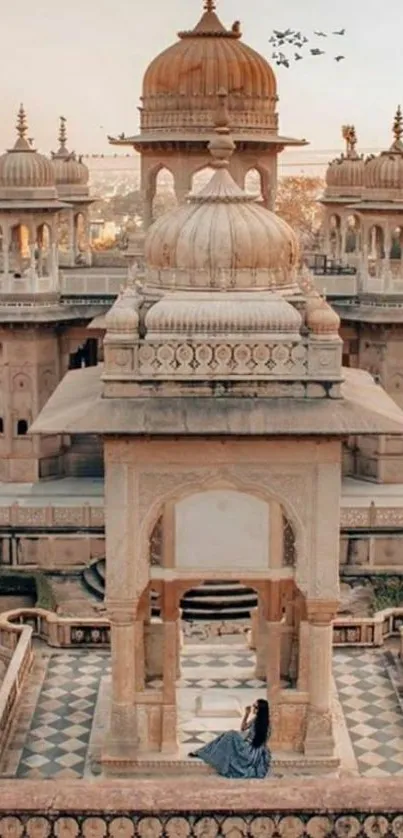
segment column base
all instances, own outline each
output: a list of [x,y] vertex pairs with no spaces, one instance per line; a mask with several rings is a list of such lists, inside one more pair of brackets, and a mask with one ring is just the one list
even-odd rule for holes
[[318,756],[325,757],[334,755],[335,747],[335,741],[333,731],[333,721],[331,711],[321,711],[310,708],[308,712],[307,727],[304,744],[304,752],[305,756],[314,757]]
[[140,742],[137,732],[138,727],[137,714],[137,709],[133,706],[115,704],[111,709],[110,724],[109,730],[106,736],[102,752],[102,761],[130,761],[138,757],[139,752]]

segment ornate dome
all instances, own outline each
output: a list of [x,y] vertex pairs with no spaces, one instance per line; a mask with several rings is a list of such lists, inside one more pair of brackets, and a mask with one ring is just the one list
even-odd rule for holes
[[155,58],[146,71],[143,82],[141,118],[141,130],[148,133],[182,129],[194,133],[208,133],[213,122],[217,90],[224,87],[228,92],[228,104],[233,132],[242,133],[277,131],[278,123],[276,112],[277,92],[275,75],[271,67],[265,59],[251,48],[242,42],[239,21],[235,22],[230,30],[226,29],[217,16],[213,0],[205,0],[203,16],[193,30],[180,32],[178,41]]
[[223,272],[228,275],[228,285],[233,290],[246,290],[290,289],[295,287],[295,272],[298,260],[298,246],[296,237],[289,225],[275,214],[258,204],[255,198],[239,188],[228,171],[228,163],[234,147],[226,122],[225,93],[220,92],[220,112],[215,137],[208,145],[213,159],[211,164],[216,170],[211,180],[199,193],[190,195],[186,204],[158,219],[148,232],[145,243],[145,258],[147,266],[147,285],[171,291],[173,285],[201,290],[217,287],[219,277]]
[[386,199],[390,198],[403,197],[403,118],[400,105],[397,109],[393,125],[394,140],[390,148],[379,155],[368,158],[365,162],[364,175],[364,183],[366,188],[365,197],[369,198]]
[[354,126],[343,126],[342,131],[342,135],[346,142],[346,153],[335,159],[329,165],[326,174],[326,197],[360,197],[363,190],[365,165],[363,156],[359,156],[356,150],[357,139]]
[[317,302],[315,297],[315,305],[310,308],[307,312],[307,318],[306,320],[308,328],[314,337],[319,338],[325,338],[338,337],[340,324],[340,319],[338,315],[331,306],[327,303],[325,299],[321,298]]
[[70,195],[88,193],[89,170],[81,161],[79,157],[78,161],[75,154],[68,151],[66,143],[67,143],[66,123],[65,117],[60,117],[59,144],[59,148],[57,152],[52,154],[52,163],[57,187],[60,195],[64,197]]
[[163,336],[176,337],[190,336],[220,338],[246,337],[256,339],[267,339],[271,333],[276,341],[283,340],[295,342],[300,340],[301,317],[297,310],[283,298],[272,293],[245,294],[226,292],[222,289],[214,294],[204,292],[186,292],[186,296],[176,293],[168,294],[148,311],[146,316],[147,340],[159,339]]
[[51,161],[43,155],[37,152],[26,137],[28,129],[25,112],[21,104],[18,114],[17,123],[17,139],[13,148],[0,156],[0,196],[7,199],[16,197],[16,192],[19,198],[32,198],[34,191],[37,198],[55,200],[57,196],[55,185],[55,177]]

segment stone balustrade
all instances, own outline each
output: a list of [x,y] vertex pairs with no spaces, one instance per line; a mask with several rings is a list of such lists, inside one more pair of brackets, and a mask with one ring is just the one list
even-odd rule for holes
[[0,526],[23,527],[45,527],[53,530],[59,527],[90,528],[97,528],[104,527],[104,505],[91,506],[87,501],[80,506],[54,506],[50,504],[41,506],[40,505],[30,506],[16,502],[8,506],[0,506]]
[[107,271],[106,267],[104,272],[86,271],[73,271],[60,272],[60,291],[62,296],[75,297],[89,296],[115,297],[119,294],[120,289],[125,279],[123,271]]
[[10,656],[3,681],[0,686],[0,753],[4,747],[20,698],[25,678],[31,667],[33,660],[32,638],[33,632],[29,625],[20,625],[16,626],[4,621],[0,628],[0,648],[8,650]]
[[403,824],[402,781],[397,779],[346,779],[259,780],[237,781],[206,777],[201,782],[186,776],[174,777],[148,780],[146,779],[89,782],[85,781],[3,781],[0,802],[0,835],[9,838],[25,835],[29,838],[162,838],[272,838],[323,838],[327,836],[352,836],[356,838],[402,838]]
[[[16,502],[11,505],[0,505],[0,526],[32,528],[41,527],[53,530],[59,527],[88,528],[104,528],[104,508],[103,503],[92,506],[90,502],[85,502],[80,506],[64,506],[60,504],[53,506],[52,504],[31,506]],[[367,507],[350,505],[341,508],[340,528],[345,529],[354,528],[375,528],[393,526],[403,526],[403,506],[376,507],[375,503]]]

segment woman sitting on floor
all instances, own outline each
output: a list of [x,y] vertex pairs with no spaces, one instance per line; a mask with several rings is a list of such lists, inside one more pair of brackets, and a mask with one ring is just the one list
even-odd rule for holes
[[267,744],[270,734],[270,715],[268,701],[259,698],[252,707],[246,707],[241,725],[241,732],[235,731],[228,731],[218,736],[211,742],[188,755],[199,758],[212,767],[221,775],[228,778],[237,778],[248,779],[257,778],[262,779],[270,775],[271,759],[271,754]]

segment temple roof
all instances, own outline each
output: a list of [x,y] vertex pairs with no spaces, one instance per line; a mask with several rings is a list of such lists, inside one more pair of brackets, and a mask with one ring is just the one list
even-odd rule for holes
[[105,398],[102,394],[102,366],[68,372],[29,430],[35,434],[79,434],[83,433],[161,436],[179,434],[198,436],[226,435],[233,436],[323,436],[344,437],[350,434],[386,434],[397,435],[403,433],[403,412],[366,371],[354,369],[343,369],[342,399],[287,398],[194,396],[174,398],[161,397],[117,398]]

